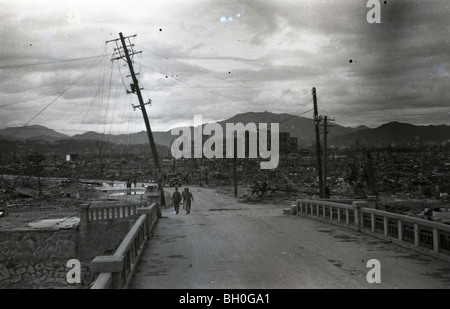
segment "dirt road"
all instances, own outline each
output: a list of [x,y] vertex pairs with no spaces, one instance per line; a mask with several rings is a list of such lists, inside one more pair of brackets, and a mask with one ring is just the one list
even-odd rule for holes
[[[283,205],[250,205],[238,203],[235,198],[216,193],[214,189],[198,188],[191,188],[195,201],[192,207],[191,214],[187,215],[182,211],[177,216],[170,207],[165,209],[156,229],[154,238],[150,240],[130,287],[147,289],[196,288],[252,289],[267,288],[281,289],[312,288],[450,288],[450,263],[445,262],[404,249],[385,241],[346,229],[307,218],[283,215]],[[369,269],[366,262],[371,259],[379,259],[381,266],[381,283],[368,284],[366,277]]]

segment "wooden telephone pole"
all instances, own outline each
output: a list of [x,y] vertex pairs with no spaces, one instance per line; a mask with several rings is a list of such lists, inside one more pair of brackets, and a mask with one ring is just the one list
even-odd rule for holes
[[[137,95],[139,102],[139,106],[133,107],[141,109],[146,127],[148,137],[155,168],[157,175],[158,190],[160,191],[161,195],[161,206],[165,206],[165,200],[163,188],[162,180],[160,176],[160,168],[158,156],[153,136],[145,106],[146,105],[151,103],[151,101],[144,103],[141,92],[142,88],[139,87],[139,83],[135,72],[133,67],[133,63],[130,57],[136,54],[141,53],[141,51],[137,52],[133,51],[133,46],[135,46],[129,42],[128,46],[125,40],[128,39],[128,42],[131,37],[136,37],[136,35],[125,37],[119,32],[119,39],[112,40],[106,42],[116,42],[117,47],[116,49],[120,55],[112,60],[124,59],[127,62],[133,82],[130,86],[131,86],[131,91],[126,90],[129,93],[134,93]],[[158,206],[158,217],[161,217],[161,210]],[[121,40],[122,48],[118,44],[118,40]]]
[[316,93],[316,88],[314,87],[313,86],[312,91],[314,107],[314,118],[315,128],[316,144],[317,162],[318,166],[319,190],[319,194],[320,198],[323,198],[324,196],[323,180],[322,161],[321,149],[320,140],[320,130],[319,125],[322,119],[318,114],[317,100]]
[[234,192],[234,196],[236,197],[238,196],[237,181],[237,138],[235,135],[234,142],[234,147],[233,166],[233,178]]
[[327,189],[327,184],[328,164],[328,151],[327,140],[327,136],[329,132],[327,127],[333,127],[334,125],[328,123],[328,121],[334,121],[334,119],[329,119],[328,116],[324,116],[323,118],[324,124],[323,122],[324,133],[323,131],[324,137],[324,146],[323,167],[323,188],[324,196],[325,198],[329,198],[329,192]]

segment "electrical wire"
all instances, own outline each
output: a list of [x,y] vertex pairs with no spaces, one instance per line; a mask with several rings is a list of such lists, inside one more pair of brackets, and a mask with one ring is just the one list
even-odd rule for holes
[[65,59],[50,61],[37,63],[27,64],[18,64],[14,65],[0,66],[0,69],[4,69],[19,68],[36,66],[43,65],[60,63],[71,62],[76,61],[89,59],[100,58],[104,57],[104,55],[98,55],[94,56],[83,57],[77,58]]
[[[258,87],[237,87],[235,86],[207,87],[203,85],[199,85],[193,82],[189,82],[195,86],[183,81],[177,77],[172,76],[175,80],[184,85],[193,92],[202,96],[211,101],[211,97],[207,94],[213,94],[211,95],[229,99],[227,100],[240,101],[248,104],[249,100],[239,97],[235,95],[227,95],[213,91],[209,90],[203,91],[197,89],[212,89],[217,88],[221,89],[228,88],[236,89],[241,88],[254,89]],[[162,72],[160,64],[147,59],[147,61],[152,63],[151,67],[141,63],[142,66],[147,68],[160,74],[167,77],[167,75]],[[194,70],[199,71],[204,73],[204,71],[198,69],[180,62],[177,62],[183,65],[188,67],[192,67]],[[291,100],[284,99],[283,102],[298,103]],[[228,82],[226,83],[231,83],[231,81],[223,78],[218,78],[218,79]],[[159,55],[160,57],[168,60],[169,58]],[[207,73],[208,75],[214,77],[212,78],[217,78],[216,76]],[[283,122],[288,120],[293,117],[295,117],[295,115],[283,121]],[[155,68],[160,66],[160,69]],[[305,105],[309,103],[310,102],[306,102]],[[176,89],[181,88],[180,86]]]
[[[69,90],[77,87],[84,84],[86,84],[90,81],[77,84],[76,83],[89,73],[102,58],[98,58],[88,69],[74,80],[72,86],[61,91],[60,92],[56,98],[54,99],[42,109],[23,125],[23,126],[27,126],[29,124],[35,119],[52,105],[63,95]],[[15,130],[7,137],[11,137],[15,135],[18,131],[19,130]]]

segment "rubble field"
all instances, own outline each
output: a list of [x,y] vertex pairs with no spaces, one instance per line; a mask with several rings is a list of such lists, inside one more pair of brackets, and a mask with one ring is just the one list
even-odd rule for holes
[[[432,221],[436,221],[448,224],[450,224],[450,203],[446,200],[440,200],[424,197],[418,197],[412,198],[407,194],[380,194],[378,197],[378,208],[382,210]],[[319,196],[312,196],[305,193],[294,191],[285,192],[281,191],[272,191],[269,189],[265,194],[257,193],[252,194],[253,190],[251,186],[240,185],[238,188],[238,198],[239,202],[251,204],[255,203],[272,204],[288,206],[298,199],[315,199]],[[234,196],[234,187],[230,186],[217,186],[213,188],[219,192],[230,196]],[[340,199],[347,199],[347,196],[332,196],[333,200]]]
[[29,227],[29,223],[41,220],[67,218],[78,216],[79,205],[87,202],[92,199],[99,198],[102,193],[91,185],[76,183],[67,183],[55,180],[42,180],[42,192],[41,196],[32,184],[24,184],[16,179],[3,179],[0,183],[1,184],[0,203],[0,213],[4,213],[0,218],[0,230],[9,229],[17,229]]

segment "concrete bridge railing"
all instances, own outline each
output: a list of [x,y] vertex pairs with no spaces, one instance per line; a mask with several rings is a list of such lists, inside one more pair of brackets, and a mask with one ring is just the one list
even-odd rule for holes
[[94,221],[100,221],[122,219],[133,217],[137,217],[137,210],[142,207],[147,205],[149,203],[147,201],[143,201],[138,203],[125,203],[121,204],[116,202],[108,204],[107,202],[102,202],[101,204],[97,204],[92,202],[88,204],[83,204],[81,208],[84,210],[81,220],[86,223]]
[[113,255],[107,256],[97,256],[91,263],[91,269],[94,274],[99,274],[96,280],[90,289],[105,289],[112,288],[114,289],[127,288],[133,275],[137,264],[143,252],[144,247],[148,238],[152,235],[158,219],[157,212],[157,204],[153,203],[150,207],[142,207],[137,209],[137,214],[140,215]]
[[334,224],[343,225],[374,236],[391,241],[399,245],[449,261],[450,261],[450,225],[435,222],[379,210],[367,207],[370,203],[362,201],[353,202],[352,205],[347,205],[333,202],[306,200],[298,200],[291,207],[291,214],[298,215],[304,215],[325,220]]

